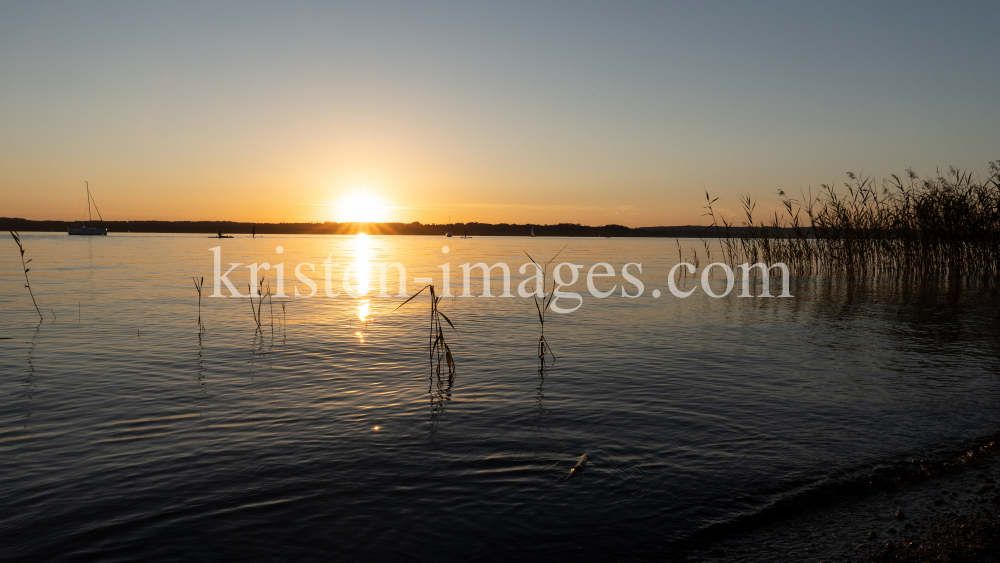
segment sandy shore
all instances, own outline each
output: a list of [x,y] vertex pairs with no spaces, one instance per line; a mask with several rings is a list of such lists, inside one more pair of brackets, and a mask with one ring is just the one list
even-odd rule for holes
[[959,562],[1000,561],[1000,458],[994,447],[989,452],[950,464],[938,473],[908,481],[895,487],[868,492],[846,494],[826,499],[762,522],[753,523],[738,532],[715,538],[708,545],[684,554],[683,560],[705,562],[802,562],[819,563],[870,562]]
[[942,515],[926,516],[915,522],[905,522],[905,513],[901,513],[901,527],[889,529],[886,538],[874,531],[869,533],[867,541],[858,546],[851,560],[877,562],[942,562],[995,561],[1000,560],[1000,500],[994,478],[980,471],[976,476],[978,481],[960,492],[942,489],[932,503],[939,507],[947,504],[953,509]]

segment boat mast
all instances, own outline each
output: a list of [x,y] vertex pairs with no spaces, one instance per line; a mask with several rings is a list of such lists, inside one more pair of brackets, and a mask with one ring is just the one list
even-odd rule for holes
[[88,222],[92,224],[92,220],[90,208],[90,199],[89,184],[86,180],[85,182],[87,195],[88,205]]
[[[99,220],[103,223],[103,217],[100,212],[95,199],[94,199],[91,194],[89,197],[91,202],[93,202],[93,206],[95,211],[97,211],[99,216]],[[88,191],[89,189],[89,184],[88,186]]]

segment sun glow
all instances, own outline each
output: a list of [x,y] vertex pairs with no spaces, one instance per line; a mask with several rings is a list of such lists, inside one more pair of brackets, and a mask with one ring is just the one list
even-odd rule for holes
[[368,192],[358,191],[347,194],[339,200],[335,206],[336,212],[335,221],[340,222],[384,222],[388,220],[388,206],[380,197]]

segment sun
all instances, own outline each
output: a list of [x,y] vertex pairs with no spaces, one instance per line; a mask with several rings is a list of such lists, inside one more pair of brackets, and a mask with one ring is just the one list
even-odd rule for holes
[[368,192],[358,191],[346,194],[335,204],[336,222],[385,222],[387,219],[388,207],[384,201],[376,195]]

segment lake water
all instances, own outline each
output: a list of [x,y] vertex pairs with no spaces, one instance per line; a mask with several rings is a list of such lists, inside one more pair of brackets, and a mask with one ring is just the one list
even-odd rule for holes
[[[8,238],[0,257],[0,382],[0,549],[9,560],[524,560],[672,560],[698,556],[707,543],[734,537],[755,528],[919,480],[978,455],[1000,428],[1000,305],[986,293],[931,287],[918,292],[892,282],[848,285],[832,280],[792,280],[792,298],[710,298],[701,290],[682,300],[668,292],[667,273],[679,257],[674,239],[598,239],[281,236],[211,240],[203,235],[113,234],[104,238],[30,232],[23,235],[32,288],[46,320],[40,324],[23,283],[15,244]],[[458,330],[445,333],[457,365],[456,374],[435,373],[428,361],[429,300],[424,293],[395,312],[403,297],[378,297],[378,264],[400,262],[406,267],[410,295],[422,286],[412,278],[433,277],[440,290],[441,264],[450,263],[452,293],[461,292],[461,264],[481,261],[511,265],[513,298],[445,298],[439,305]],[[548,313],[544,332],[557,360],[542,367],[536,353],[540,329],[533,300],[515,296],[525,252],[544,261],[565,246],[558,260],[587,266],[571,290],[583,294],[583,306],[569,314]],[[259,332],[247,298],[212,298],[213,247],[220,247],[222,263],[285,263],[285,298],[263,303]],[[586,270],[599,261],[611,263],[618,275],[598,280],[599,289],[618,288],[602,300],[587,294]],[[294,299],[295,265],[315,263],[318,296]],[[343,294],[341,275],[346,265],[370,274],[367,296]],[[642,296],[623,299],[621,266],[641,262]],[[334,298],[324,296],[322,262],[329,257],[341,266],[331,266]],[[701,241],[681,241],[684,257],[705,256]],[[245,294],[250,272],[241,266],[228,277]],[[190,276],[206,277],[199,331],[198,297]],[[570,468],[586,452],[590,463],[570,479]],[[395,270],[389,270],[389,295],[396,295]],[[747,560],[772,560],[774,555],[748,553]]]

